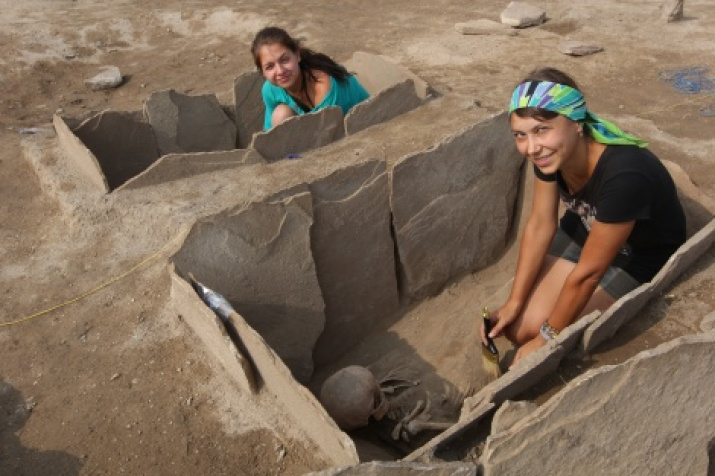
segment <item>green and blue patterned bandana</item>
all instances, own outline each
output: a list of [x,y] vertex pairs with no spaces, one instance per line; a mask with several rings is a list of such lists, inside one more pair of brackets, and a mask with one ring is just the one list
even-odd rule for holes
[[647,147],[648,143],[626,133],[614,124],[599,117],[587,110],[584,96],[581,92],[571,87],[553,82],[541,81],[530,81],[521,84],[514,90],[509,107],[509,114],[517,109],[530,107],[543,109],[555,112],[577,122],[582,122],[596,141],[605,144],[628,145],[635,145],[639,147]]

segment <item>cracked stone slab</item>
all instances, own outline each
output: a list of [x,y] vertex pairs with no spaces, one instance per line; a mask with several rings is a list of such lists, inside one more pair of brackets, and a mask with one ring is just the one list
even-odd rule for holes
[[235,149],[237,132],[235,123],[226,115],[215,95],[210,94],[195,96],[186,95],[171,89],[157,92],[150,95],[144,103],[144,114],[154,130],[161,154],[218,151]]
[[341,169],[309,184],[312,198],[314,223],[311,229],[312,248],[319,282],[325,303],[326,324],[323,333],[318,340],[314,356],[317,366],[334,360],[364,339],[377,323],[395,313],[400,308],[394,258],[394,242],[391,235],[389,204],[389,186],[385,160],[373,160],[361,164]]
[[715,333],[685,336],[641,353],[620,365],[600,367],[576,378],[541,407],[505,431],[493,434],[487,440],[480,462],[485,476],[500,474],[527,474],[533,471],[535,461],[539,461],[539,471],[547,474],[585,474],[596,468],[607,468],[609,474],[705,474],[708,469],[707,443],[714,437],[715,406],[711,397],[715,392],[715,381],[712,377],[712,369],[715,364]]
[[237,130],[237,147],[242,149],[249,148],[254,134],[263,130],[265,107],[262,99],[261,90],[264,80],[260,73],[254,71],[241,74],[234,80],[234,95],[235,119]]
[[504,113],[468,127],[427,150],[401,158],[393,167],[391,205],[398,252],[403,295],[411,299],[418,299],[435,294],[450,280],[489,266],[505,250],[507,238],[513,225],[514,212],[523,160],[516,148]]
[[344,116],[340,107],[335,106],[323,109],[317,112],[292,117],[272,129],[254,134],[250,148],[255,149],[262,157],[271,162],[287,158],[288,156],[325,146],[344,137],[345,133],[344,126]]
[[398,116],[417,108],[422,102],[415,89],[414,80],[408,79],[380,91],[375,95],[355,106],[349,111],[345,118],[345,129],[347,134],[353,134],[374,125],[386,122]]
[[299,382],[307,383],[314,369],[312,353],[325,324],[325,307],[318,281],[310,243],[310,231],[313,221],[310,193],[304,192],[279,200],[252,203],[197,221],[173,261],[182,274],[193,273],[197,280],[224,296],[241,316],[258,332],[283,360]]
[[383,55],[377,55],[359,51],[354,53],[352,57],[343,64],[350,72],[355,73],[360,82],[371,95],[376,95],[381,91],[403,82],[407,79],[413,79],[415,90],[419,98],[423,100],[427,98],[430,94],[430,86],[422,79],[393,59]]

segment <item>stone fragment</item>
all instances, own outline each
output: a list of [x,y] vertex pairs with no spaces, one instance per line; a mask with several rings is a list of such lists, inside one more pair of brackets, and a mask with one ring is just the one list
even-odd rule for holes
[[395,274],[394,243],[391,235],[387,170],[384,160],[374,160],[336,171],[328,176],[309,184],[313,202],[314,223],[311,229],[312,248],[318,278],[325,303],[326,322],[324,331],[318,340],[313,356],[318,366],[335,360],[364,339],[377,323],[395,313],[399,306],[398,288]]
[[496,434],[508,430],[517,422],[529,415],[539,407],[536,403],[528,401],[516,401],[506,400],[495,413],[492,422],[491,434]]
[[700,324],[700,330],[703,332],[710,332],[715,330],[715,311],[712,311],[703,318]]
[[669,23],[681,20],[683,17],[684,0],[667,0],[662,3],[661,9],[661,17]]
[[456,23],[455,26],[456,31],[464,35],[500,35],[515,36],[519,33],[512,28],[507,28],[504,24],[492,20],[484,19],[479,19],[461,23]]
[[306,476],[417,476],[477,476],[477,465],[467,462],[462,462],[419,463],[398,461],[400,462],[372,461],[374,462],[364,463],[350,467],[337,468],[333,468],[321,471],[306,473]]
[[313,350],[325,324],[324,304],[318,282],[310,244],[310,228],[313,222],[310,194],[306,192],[282,200],[253,203],[206,218],[196,223],[173,261],[182,274],[193,273],[197,280],[224,296],[236,310],[266,341],[283,360],[300,382],[307,383],[313,372]]
[[127,181],[145,170],[159,158],[156,140],[151,126],[140,120],[137,114],[127,112],[109,111],[103,111],[89,118],[76,127],[73,132],[95,156],[107,181],[110,190],[114,190]]
[[344,137],[344,118],[341,108],[336,106],[326,108],[316,112],[293,117],[267,131],[254,134],[250,148],[255,149],[263,157],[270,162],[284,159],[291,155],[300,153],[327,145]]
[[354,134],[373,125],[386,122],[419,106],[422,102],[415,90],[414,82],[411,78],[382,90],[373,96],[353,107],[345,117],[345,129],[347,134]]
[[237,131],[237,147],[244,149],[249,147],[254,134],[263,130],[265,107],[262,99],[261,90],[264,80],[260,73],[254,71],[241,74],[234,82],[234,94],[235,116]]
[[546,12],[542,9],[525,2],[512,1],[500,15],[500,19],[503,24],[508,25],[514,28],[524,28],[543,24],[546,18]]
[[294,380],[290,371],[263,338],[238,314],[232,315],[226,323],[221,322],[213,312],[200,299],[187,281],[172,272],[171,297],[177,312],[204,344],[206,352],[213,356],[243,393],[250,395],[253,390],[246,376],[246,366],[250,366],[250,370],[260,383],[260,392],[271,396],[271,405],[281,406],[286,417],[286,424],[314,447],[317,456],[332,466],[345,466],[359,463],[357,452],[352,440],[338,428],[314,396],[308,389]]
[[218,151],[236,149],[236,126],[224,112],[215,95],[211,94],[196,96],[191,96],[183,94],[172,89],[152,93],[144,104],[144,114],[148,121],[154,129],[161,154]]
[[600,52],[604,50],[602,46],[594,44],[590,44],[573,40],[566,40],[558,44],[558,49],[561,53],[572,56],[584,56]]
[[225,151],[183,154],[169,154],[161,157],[143,172],[129,180],[116,190],[125,190],[141,188],[178,180],[201,174],[219,171],[237,167],[265,162],[255,150],[249,149],[235,149],[229,151]]
[[89,79],[85,80],[85,85],[89,87],[92,90],[96,91],[116,88],[122,84],[123,78],[119,68],[115,66],[105,66],[101,72]]
[[712,369],[715,364],[715,333],[686,336],[641,353],[621,365],[601,367],[571,381],[565,388],[536,410],[506,431],[488,436],[480,461],[485,476],[500,474],[531,474],[537,461],[540,472],[546,474],[588,474],[595,468],[606,468],[608,474],[656,474],[664,471],[682,474],[706,474],[708,463],[707,444],[714,435],[715,407],[711,398],[715,391],[715,381],[712,377]]
[[425,81],[403,66],[393,59],[382,55],[376,55],[364,52],[357,52],[343,64],[349,71],[355,73],[361,83],[372,96],[385,89],[402,82],[407,79],[412,79],[414,82],[415,90],[420,99],[426,99],[430,93],[430,87]]
[[523,160],[516,150],[505,113],[466,128],[430,149],[404,157],[395,164],[392,173],[392,192],[391,203],[395,236],[397,244],[403,296],[417,299],[436,294],[448,281],[483,268],[494,262],[505,247],[513,224],[514,210]]

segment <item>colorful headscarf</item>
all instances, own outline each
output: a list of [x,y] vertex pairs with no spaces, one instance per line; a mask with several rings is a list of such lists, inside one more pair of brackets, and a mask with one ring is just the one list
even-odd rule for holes
[[529,81],[521,84],[514,90],[509,107],[509,114],[517,109],[531,107],[544,109],[558,113],[574,121],[581,122],[587,127],[592,137],[597,141],[604,144],[633,145],[640,147],[647,147],[648,143],[626,133],[614,124],[599,117],[587,110],[584,96],[581,92],[569,86],[547,81]]

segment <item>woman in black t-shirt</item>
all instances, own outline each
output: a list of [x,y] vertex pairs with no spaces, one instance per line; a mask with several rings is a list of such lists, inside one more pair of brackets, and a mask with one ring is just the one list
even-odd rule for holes
[[[646,148],[647,144],[587,110],[584,97],[571,77],[556,69],[546,68],[531,73],[514,91],[509,109],[511,126],[518,149],[533,166],[536,177],[532,209],[523,233],[516,273],[510,296],[505,304],[491,315],[492,325],[491,338],[502,334],[520,346],[515,357],[515,362],[542,346],[579,317],[595,310],[605,310],[620,297],[653,277],[673,253],[685,240],[685,217],[672,179],[660,161]],[[559,224],[558,215],[559,198],[565,204],[566,211]],[[482,329],[482,341],[487,341]]]

